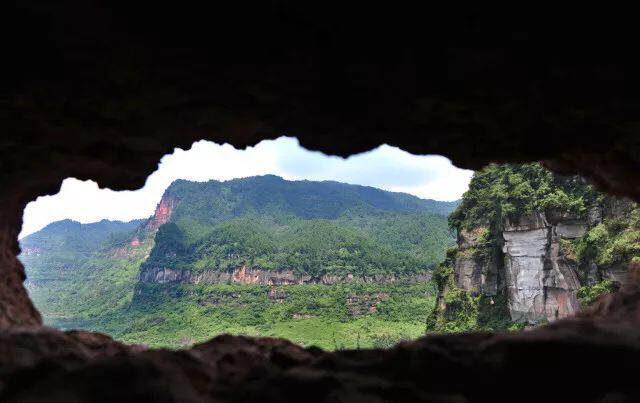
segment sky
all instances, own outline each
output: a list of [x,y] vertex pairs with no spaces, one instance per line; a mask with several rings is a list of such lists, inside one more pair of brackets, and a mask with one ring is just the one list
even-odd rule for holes
[[382,145],[372,151],[343,158],[303,149],[296,138],[281,137],[275,140],[262,141],[255,146],[240,150],[228,144],[221,145],[204,140],[195,142],[189,150],[176,149],[161,159],[157,170],[148,177],[144,187],[135,191],[116,191],[106,188],[99,188],[96,182],[68,178],[63,181],[59,194],[43,196],[28,204],[24,212],[24,221],[20,238],[37,231],[54,221],[70,219],[84,223],[96,222],[105,219],[127,221],[151,216],[165,189],[176,179],[185,179],[194,181],[223,180],[259,175],[274,174],[289,180],[332,180],[346,183],[372,186],[386,190],[409,193],[422,198],[449,201],[458,200],[466,190],[473,172],[456,168],[447,158],[440,156],[417,156],[387,145]]

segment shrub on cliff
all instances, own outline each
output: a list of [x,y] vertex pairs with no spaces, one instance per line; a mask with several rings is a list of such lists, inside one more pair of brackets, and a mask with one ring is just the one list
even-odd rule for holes
[[635,259],[640,259],[640,207],[634,203],[630,203],[628,209],[620,216],[605,217],[602,223],[595,226],[575,242],[576,257],[584,268],[591,262],[604,268],[624,267]]
[[557,175],[547,170],[539,163],[507,164],[502,165],[492,164],[475,173],[470,183],[468,191],[464,194],[462,202],[449,217],[449,223],[451,227],[459,230],[463,228],[469,229],[481,226],[488,226],[494,231],[506,220],[516,221],[522,214],[548,211],[556,209],[580,215],[584,215],[590,205],[600,197],[594,189],[580,178]]
[[605,280],[592,286],[588,286],[582,287],[577,291],[577,296],[582,306],[589,306],[603,295],[613,292],[617,288],[613,282],[609,280]]

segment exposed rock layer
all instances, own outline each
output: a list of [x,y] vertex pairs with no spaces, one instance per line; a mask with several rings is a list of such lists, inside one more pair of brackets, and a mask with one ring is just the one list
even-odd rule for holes
[[342,276],[326,274],[319,277],[314,277],[310,275],[300,275],[290,270],[264,270],[243,266],[231,271],[205,270],[198,273],[187,269],[155,268],[142,268],[139,276],[140,282],[151,283],[179,283],[202,284],[224,284],[229,283],[246,284],[269,285],[319,284],[332,285],[342,283],[364,283],[387,284],[398,282],[429,282],[432,274],[428,273],[407,277],[400,277],[393,275],[376,275],[360,277],[350,274]]
[[505,281],[512,320],[521,322],[536,323],[555,320],[575,314],[581,308],[575,294],[580,286],[577,276],[577,265],[568,261],[561,255],[559,243],[560,239],[574,239],[584,234],[588,228],[585,221],[570,217],[555,221],[550,221],[552,214],[532,214],[521,218],[518,223],[507,223],[503,229],[505,264]]
[[[630,201],[609,197],[602,205],[592,206],[586,214],[580,217],[566,212],[556,211],[526,214],[514,222],[507,221],[498,229],[497,242],[487,242],[485,237],[489,229],[485,227],[478,227],[471,230],[462,229],[458,235],[458,252],[453,266],[456,286],[474,295],[484,294],[491,297],[501,293],[506,295],[512,321],[534,324],[553,321],[573,315],[581,309],[576,295],[580,287],[608,279],[618,283],[622,282],[625,275],[626,267],[600,267],[591,261],[581,266],[574,258],[568,258],[561,243],[576,239],[585,234],[587,230],[600,223],[604,217],[615,220],[625,218],[632,205]],[[440,290],[441,298],[449,290]]]
[[502,280],[503,275],[502,270],[502,262],[495,247],[491,247],[487,252],[487,257],[483,259],[478,259],[474,254],[474,249],[478,247],[479,239],[486,234],[488,228],[484,227],[480,227],[470,231],[462,230],[458,235],[458,247],[460,251],[456,258],[455,264],[456,282],[457,287],[461,288],[475,295],[482,293],[492,297],[503,287]]

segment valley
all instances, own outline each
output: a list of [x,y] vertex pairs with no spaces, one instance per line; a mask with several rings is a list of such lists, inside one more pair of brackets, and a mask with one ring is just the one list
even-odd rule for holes
[[[159,347],[180,347],[224,333],[285,337],[305,345],[315,345],[327,349],[383,346],[424,334],[424,324],[436,296],[430,274],[455,240],[445,217],[458,203],[429,201],[405,194],[334,182],[288,182],[272,175],[221,182],[175,182],[167,189],[152,218],[132,223],[103,222],[94,224],[55,223],[22,241],[22,260],[30,274],[26,286],[48,325],[65,329],[80,328],[106,332],[123,341]],[[81,233],[86,226],[105,227],[101,239],[85,247],[89,252],[81,255],[68,245],[82,245]],[[63,239],[53,248],[44,248],[43,239]],[[61,251],[65,253],[66,260],[48,259]]]
[[59,221],[23,239],[20,258],[28,270],[27,289],[48,325],[64,329],[78,328],[105,332],[124,342],[159,347],[182,348],[223,333],[286,338],[304,346],[317,346],[327,350],[393,346],[398,341],[417,338],[428,332],[511,331],[542,325],[577,313],[622,283],[628,263],[640,261],[640,208],[633,202],[599,193],[580,178],[554,175],[539,164],[491,165],[476,173],[460,202],[438,202],[373,188],[332,182],[288,181],[272,175],[225,181],[193,182],[178,180],[166,190],[151,218],[127,223],[104,221],[92,224]]

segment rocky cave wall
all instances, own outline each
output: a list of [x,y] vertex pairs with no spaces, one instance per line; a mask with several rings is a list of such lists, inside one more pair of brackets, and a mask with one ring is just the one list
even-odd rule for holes
[[[110,341],[107,337],[40,328],[41,320],[23,288],[24,270],[16,258],[22,211],[27,203],[41,195],[56,193],[65,177],[96,180],[100,186],[119,190],[140,188],[163,154],[203,138],[244,147],[284,133],[298,137],[304,147],[336,155],[350,155],[387,143],[417,154],[433,153],[448,156],[459,167],[475,169],[489,162],[543,161],[557,172],[582,174],[606,191],[640,200],[640,65],[634,51],[639,30],[634,13],[582,6],[570,9],[492,10],[485,7],[415,10],[397,5],[312,5],[286,1],[201,6],[189,1],[165,6],[162,2],[76,1],[45,2],[30,0],[2,3],[0,34],[5,72],[0,97],[0,206],[0,392],[5,401],[129,399],[163,396],[166,401],[231,400],[298,401],[311,395],[316,399],[391,400],[407,395],[415,400],[478,401],[490,397],[496,401],[514,391],[503,383],[516,372],[521,379],[533,379],[544,371],[549,380],[570,373],[581,377],[581,389],[556,393],[553,397],[589,400],[635,396],[635,380],[618,368],[638,363],[637,313],[638,289],[632,284],[584,317],[562,320],[547,328],[518,335],[437,336],[385,352],[348,352],[333,354],[301,349],[281,341],[221,338],[186,352],[139,351]],[[589,372],[585,356],[609,368],[604,374]],[[545,397],[535,389],[522,398],[533,401]]]

